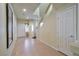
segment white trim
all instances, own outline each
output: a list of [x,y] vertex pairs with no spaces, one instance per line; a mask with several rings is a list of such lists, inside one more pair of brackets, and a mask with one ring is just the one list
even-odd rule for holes
[[[40,40],[41,42],[54,49],[58,51],[60,51],[58,49],[47,43],[42,40]],[[38,40],[39,40],[39,39],[38,38]]]
[[[68,54],[63,51],[62,51],[55,47],[47,43],[42,40],[40,40],[41,42],[52,48],[65,54],[69,56],[73,56],[69,54]],[[38,38],[38,40],[39,40],[39,39]]]

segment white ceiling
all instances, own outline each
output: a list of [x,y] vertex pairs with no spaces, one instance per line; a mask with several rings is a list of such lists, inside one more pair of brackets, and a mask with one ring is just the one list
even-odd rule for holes
[[[34,15],[33,14],[35,10],[39,5],[39,3],[13,3],[13,5],[12,3],[13,7],[18,19],[27,19],[27,18],[29,15],[31,20],[33,18],[38,16]],[[22,9],[24,9],[25,7],[26,11],[27,12],[23,12]]]

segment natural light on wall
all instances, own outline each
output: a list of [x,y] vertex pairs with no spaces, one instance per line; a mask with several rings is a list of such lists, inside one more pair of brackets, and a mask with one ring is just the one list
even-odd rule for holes
[[46,15],[49,15],[53,9],[53,6],[52,3],[49,7],[49,8]]
[[32,33],[34,30],[34,26],[32,24],[31,30],[32,28]]
[[42,27],[44,23],[42,21],[40,24],[40,27]]
[[25,32],[29,32],[29,27],[26,23],[25,26]]

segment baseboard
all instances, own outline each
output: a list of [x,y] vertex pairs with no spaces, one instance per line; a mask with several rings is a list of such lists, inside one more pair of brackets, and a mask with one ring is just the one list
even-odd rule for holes
[[40,40],[41,42],[54,49],[62,53],[67,56],[69,56],[69,54],[67,54],[61,51],[57,48],[54,47],[47,43],[42,40]]
[[73,56],[73,54],[71,53],[67,53],[67,51],[62,50],[58,50],[68,56]]
[[25,38],[27,36],[18,36],[20,37],[16,37],[19,38]]
[[54,49],[58,51],[60,51],[58,49],[45,42],[42,40],[40,40],[41,42]]

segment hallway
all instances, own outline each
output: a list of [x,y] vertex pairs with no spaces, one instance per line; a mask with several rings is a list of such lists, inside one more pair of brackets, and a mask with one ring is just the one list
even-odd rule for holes
[[64,56],[64,54],[57,51],[49,47],[40,41],[36,39],[22,38],[18,38],[18,40],[17,40],[15,45],[14,48],[12,55],[15,56]]
[[13,3],[9,4],[8,2],[8,4],[2,3],[4,4],[0,4],[1,8],[0,6],[0,15],[1,13],[0,17],[1,21],[0,19],[0,55],[2,56],[6,55],[4,56],[67,56],[65,55],[70,56],[79,55],[79,32],[78,34],[79,30],[79,4],[77,4],[71,3],[73,4],[68,3],[64,4],[65,3]]

